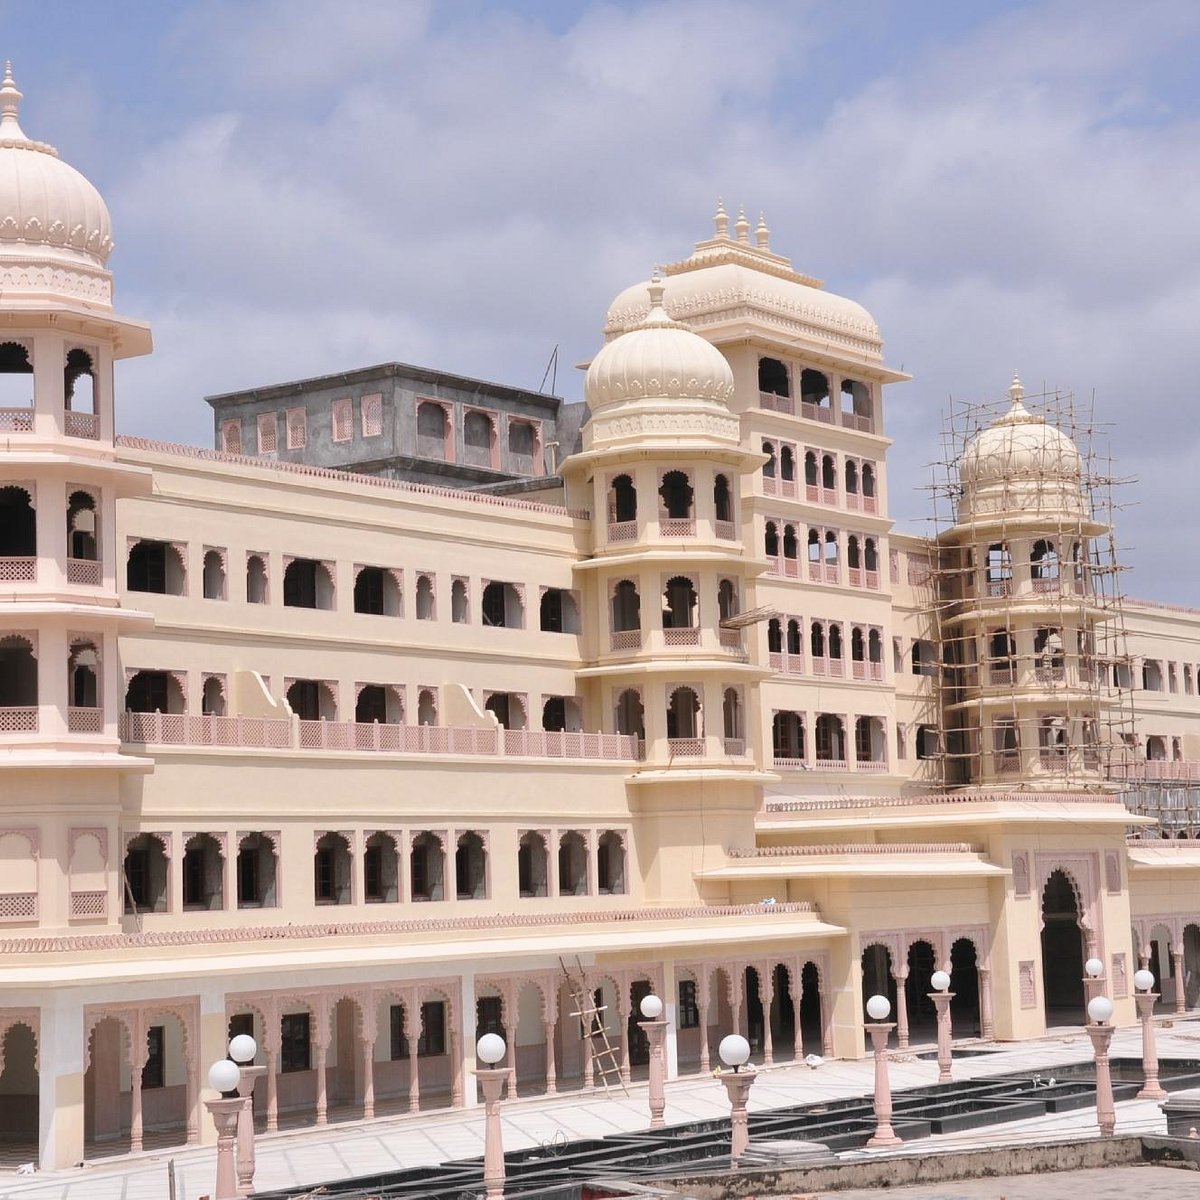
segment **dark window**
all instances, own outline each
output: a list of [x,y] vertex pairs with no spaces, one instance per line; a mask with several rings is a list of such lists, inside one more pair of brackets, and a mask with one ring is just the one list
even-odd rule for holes
[[304,1012],[284,1015],[281,1019],[281,1073],[289,1073],[310,1070],[310,1013]]
[[314,876],[315,899],[318,903],[323,902],[332,902],[334,898],[334,851],[330,848],[321,848],[316,851],[314,859]]
[[384,615],[384,581],[382,569],[368,567],[360,570],[355,581],[354,594],[354,612],[363,614]]
[[317,608],[317,576],[318,564],[311,560],[294,560],[286,569],[284,579],[284,605],[291,607]]
[[383,845],[376,844],[367,846],[364,855],[364,887],[366,901],[380,901],[384,899],[382,879],[383,861]]
[[477,1001],[477,1016],[476,1039],[488,1033],[494,1033],[503,1037],[505,1032],[502,1017],[502,1002],[500,997],[480,997]]
[[253,1013],[237,1013],[230,1018],[228,1028],[228,1036],[229,1040],[242,1035],[254,1037],[254,1018]]
[[125,861],[125,875],[127,891],[127,901],[131,901],[137,911],[143,911],[151,907],[150,890],[150,853],[148,849],[141,847],[128,851]]
[[697,1002],[697,983],[692,980],[680,980],[678,984],[678,1004],[677,1024],[680,1029],[699,1027],[699,1012]]
[[404,1010],[402,1005],[394,1004],[390,1006],[390,1060],[395,1060],[407,1058],[409,1054],[408,1042],[404,1030]]
[[131,680],[127,691],[125,706],[127,711],[144,713],[169,712],[169,688],[167,672],[139,671]]
[[133,591],[163,594],[167,593],[167,546],[162,542],[140,541],[130,550],[127,565],[127,589]]
[[432,1001],[421,1004],[421,1030],[417,1045],[418,1056],[436,1056],[445,1054],[445,1003],[440,1001]]
[[160,1025],[150,1026],[147,1032],[147,1058],[142,1074],[142,1089],[163,1088],[165,1071],[165,1027]]
[[203,853],[185,853],[183,863],[183,903],[187,906],[203,904],[207,900],[205,884],[205,863]]

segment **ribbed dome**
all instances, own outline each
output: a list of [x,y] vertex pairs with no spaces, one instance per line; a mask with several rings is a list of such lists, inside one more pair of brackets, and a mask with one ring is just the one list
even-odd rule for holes
[[672,320],[663,309],[663,284],[655,278],[647,287],[650,299],[649,314],[631,330],[607,343],[591,362],[586,376],[585,395],[591,411],[626,401],[652,398],[702,400],[727,404],[735,389],[731,367],[719,350],[683,324]]
[[1022,403],[1023,389],[1015,377],[1009,392],[1013,402],[1008,412],[969,440],[958,465],[962,494],[959,505],[959,521],[1008,512],[1016,516],[1053,510],[1079,514],[1085,509],[1081,488],[1083,462],[1073,441],[1041,416],[1029,412]]
[[0,257],[35,258],[53,264],[103,267],[112,251],[111,222],[107,208],[97,189],[80,173],[60,159],[54,147],[29,139],[19,126],[18,111],[21,95],[14,83],[8,63],[0,93]]

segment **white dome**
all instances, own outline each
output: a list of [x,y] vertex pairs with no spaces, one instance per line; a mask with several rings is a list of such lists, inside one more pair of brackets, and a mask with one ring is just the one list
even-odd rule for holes
[[670,318],[663,308],[664,285],[657,279],[642,287],[643,296],[650,295],[641,319],[633,328],[608,342],[592,360],[586,375],[585,395],[589,408],[594,412],[606,406],[634,400],[651,399],[684,399],[727,404],[734,392],[734,375],[725,357],[713,345],[685,325]]
[[18,109],[21,96],[14,83],[8,64],[0,91],[0,258],[34,259],[56,265],[103,268],[113,247],[109,212],[97,189],[81,174],[59,158],[54,147],[28,139],[18,123]]
[[1012,405],[1008,412],[968,441],[958,465],[962,492],[959,504],[959,521],[1004,513],[1027,515],[1050,510],[1081,514],[1085,509],[1082,491],[1082,459],[1073,441],[1041,416],[1029,412],[1022,403],[1023,389],[1015,377],[1010,390]]

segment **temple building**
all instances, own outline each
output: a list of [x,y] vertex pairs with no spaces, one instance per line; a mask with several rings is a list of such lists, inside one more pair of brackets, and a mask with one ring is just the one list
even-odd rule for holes
[[[1133,1022],[1132,972],[1149,964],[1169,1012],[1200,1004],[1200,612],[1122,595],[1102,470],[1062,416],[1062,397],[1027,397],[1019,383],[957,424],[932,536],[897,531],[889,514],[886,387],[908,377],[886,365],[876,321],[772,250],[769,229],[723,210],[692,253],[614,298],[586,374],[584,404],[399,363],[214,397],[214,450],[117,434],[119,361],[151,352],[150,328],[114,308],[110,214],[90,182],[22,130],[10,72],[0,88],[0,945],[0,1152],[51,1167],[212,1136],[200,1115],[206,1071],[233,1032],[252,1032],[268,1071],[255,1096],[264,1128],[473,1103],[476,1034],[502,1032],[519,1095],[615,1086],[646,1069],[636,1004],[651,989],[666,1001],[669,1073],[708,1071],[721,1035],[743,1031],[763,1065],[807,1055],[861,1057],[866,996],[888,994],[902,1047],[933,1036],[930,974],[951,971],[957,1036],[1012,1040],[1083,1022],[1083,960],[1098,957],[1118,1024]],[[1000,394],[1005,381],[966,381]]]

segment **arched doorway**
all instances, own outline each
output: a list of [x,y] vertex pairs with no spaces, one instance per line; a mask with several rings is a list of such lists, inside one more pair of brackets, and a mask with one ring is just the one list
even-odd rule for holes
[[925,940],[916,940],[909,946],[907,958],[908,974],[905,993],[910,1042],[936,1040],[936,1010],[928,995],[932,990],[932,976],[937,967],[935,950],[932,944]]
[[974,943],[970,938],[960,938],[953,943],[951,949],[950,990],[955,996],[952,1007],[954,1032],[957,1036],[974,1037],[982,1036],[977,950]]
[[862,996],[863,1012],[862,1019],[864,1023],[871,1020],[865,1009],[866,1002],[874,995],[882,995],[887,997],[891,1006],[891,1015],[888,1020],[895,1020],[897,997],[892,956],[888,948],[880,943],[873,943],[864,948],[861,959],[862,977]]
[[824,1042],[819,970],[813,961],[806,961],[801,971],[801,993],[799,1018],[801,1027],[802,1047],[805,1054],[811,1053],[822,1054]]
[[763,1054],[765,1045],[764,1036],[764,1008],[762,1000],[762,981],[758,970],[753,967],[746,967],[744,973],[743,981],[745,1022],[743,1028],[753,1053],[757,1055]]
[[39,1123],[39,1085],[36,1036],[30,1020],[18,1019],[6,1024],[0,1015],[0,1154],[14,1156],[23,1161],[37,1158]]
[[778,962],[773,968],[773,995],[770,1013],[774,1061],[789,1060],[795,1058],[796,1031],[796,1014],[790,988],[789,968]]
[[1185,1004],[1188,1009],[1196,1008],[1200,1001],[1200,926],[1190,922],[1183,929],[1183,963]]
[[1079,901],[1072,883],[1064,871],[1057,869],[1051,873],[1043,890],[1041,939],[1044,1009],[1047,1026],[1082,1023],[1083,1018],[1084,993],[1083,982],[1084,944]]

